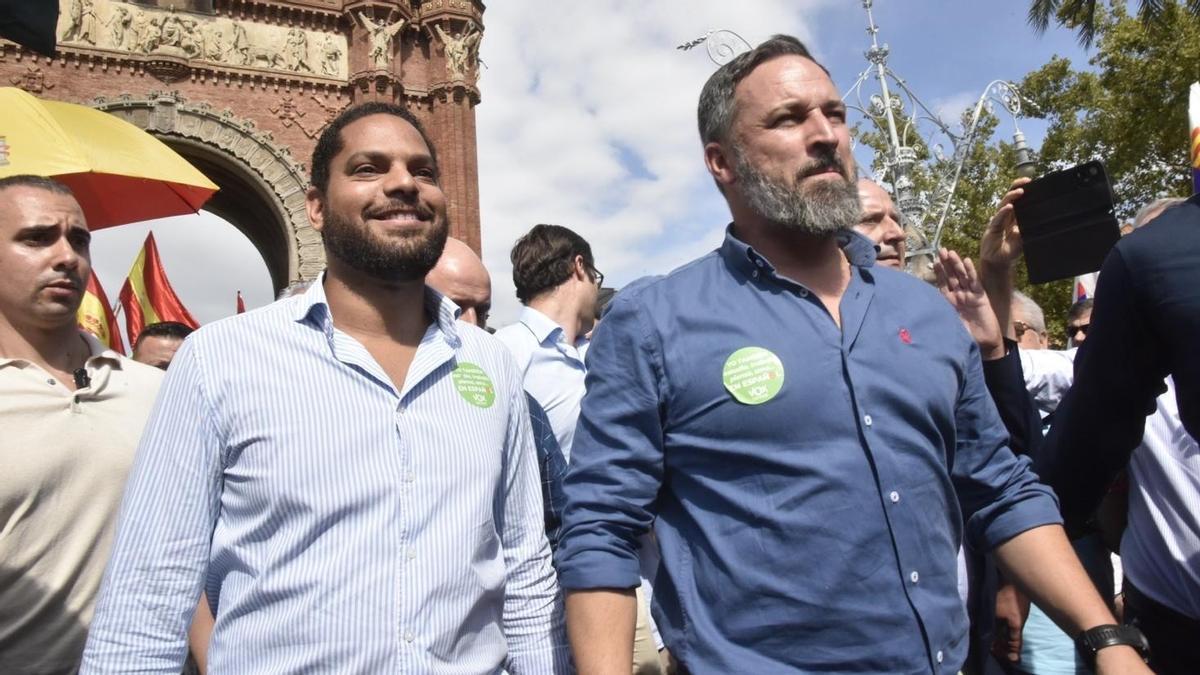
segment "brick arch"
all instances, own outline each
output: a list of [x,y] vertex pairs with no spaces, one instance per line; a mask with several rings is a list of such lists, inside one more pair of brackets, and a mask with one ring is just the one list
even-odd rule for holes
[[222,188],[204,208],[229,221],[249,238],[262,255],[277,290],[296,280],[314,278],[324,266],[324,255],[319,234],[311,226],[306,215],[304,197],[308,182],[303,167],[293,159],[289,151],[274,141],[270,132],[259,131],[254,122],[237,117],[229,110],[217,111],[205,103],[190,104],[176,93],[153,92],[145,97],[122,96],[110,99],[96,98],[92,105],[150,132],[189,160]]

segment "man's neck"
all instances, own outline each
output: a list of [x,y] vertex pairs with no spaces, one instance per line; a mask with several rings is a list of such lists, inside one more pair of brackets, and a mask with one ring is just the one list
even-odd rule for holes
[[423,279],[400,282],[383,282],[336,264],[332,259],[325,277],[324,289],[334,324],[339,329],[364,342],[390,341],[402,345],[414,347],[419,344],[431,321],[425,310],[425,291]]
[[776,225],[767,223],[748,223],[744,225],[734,222],[734,235],[768,260],[775,268],[777,274],[798,282],[813,291],[824,296],[841,296],[849,282],[849,266],[835,235],[817,235],[785,230]]
[[0,316],[0,357],[7,359],[21,359],[34,364],[49,372],[62,373],[69,373],[85,365],[90,353],[87,342],[83,339],[73,321],[56,328],[46,329],[13,325]]
[[582,327],[576,302],[571,301],[563,286],[552,291],[541,295],[531,300],[527,305],[548,317],[562,328],[564,341],[568,344],[574,345],[580,334]]

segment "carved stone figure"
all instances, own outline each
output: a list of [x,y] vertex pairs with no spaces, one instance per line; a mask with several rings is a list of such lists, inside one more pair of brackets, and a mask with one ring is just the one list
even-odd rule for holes
[[225,54],[225,62],[238,65],[251,65],[250,44],[245,29],[241,24],[234,21],[232,38]]
[[195,58],[201,55],[202,51],[200,42],[201,36],[198,27],[197,21],[193,19],[187,18],[182,20],[182,32],[180,40],[180,46],[189,58]]
[[160,47],[170,47],[181,48],[182,37],[184,30],[183,25],[179,18],[173,15],[171,15],[162,19],[159,44]]
[[309,50],[307,34],[302,30],[297,28],[293,28],[288,31],[285,46],[285,61],[288,69],[296,72],[300,71],[313,72],[313,67],[308,63],[309,55]]
[[224,51],[223,38],[223,33],[220,26],[217,23],[213,22],[201,26],[200,31],[201,51],[203,58],[212,61],[221,61]]
[[126,36],[129,31],[133,17],[131,12],[122,5],[112,5],[113,12],[105,25],[109,28],[109,34],[114,48],[124,50],[129,48],[126,44]]
[[391,55],[391,42],[395,35],[403,28],[405,21],[402,19],[390,25],[375,22],[363,12],[359,12],[357,16],[364,29],[368,31],[371,47],[370,55],[374,69],[387,69]]
[[154,50],[159,44],[161,38],[162,28],[162,22],[159,18],[150,16],[144,12],[140,12],[135,22],[135,27],[137,30],[137,41],[136,50],[144,53],[148,53]]
[[62,39],[66,42],[82,42],[95,45],[97,40],[97,26],[99,22],[95,9],[94,0],[72,0],[68,13],[69,21]]
[[443,43],[447,59],[447,67],[452,77],[456,79],[465,79],[468,71],[474,64],[476,48],[482,35],[471,25],[464,33],[458,33],[453,37],[449,36],[439,25],[435,25],[435,30]]
[[323,74],[336,77],[340,75],[340,63],[342,51],[337,40],[331,35],[327,35],[323,44],[321,51],[322,58],[321,65]]

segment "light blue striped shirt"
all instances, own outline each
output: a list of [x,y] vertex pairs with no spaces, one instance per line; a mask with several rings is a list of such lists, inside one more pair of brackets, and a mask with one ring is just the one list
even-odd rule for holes
[[141,443],[123,503],[116,541],[84,656],[83,673],[178,673],[185,658],[188,625],[203,586],[216,615],[208,665],[213,673],[557,673],[570,669],[558,589],[544,530],[539,474],[520,377],[507,350],[483,331],[455,320],[456,306],[428,288],[425,309],[436,318],[417,349],[402,391],[396,391],[383,369],[359,342],[333,327],[321,279],[307,293],[207,326],[188,338],[171,366]]

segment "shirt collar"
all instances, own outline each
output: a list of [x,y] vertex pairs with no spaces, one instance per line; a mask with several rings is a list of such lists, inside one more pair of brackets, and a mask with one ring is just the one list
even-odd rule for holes
[[[121,357],[119,354],[102,343],[95,337],[91,334],[80,329],[78,333],[87,345],[89,350],[89,356],[86,362],[90,365],[94,359],[109,360],[119,365]],[[23,366],[29,363],[27,360],[16,358],[6,358],[0,357],[0,367],[4,367],[12,365],[17,366]]]
[[[726,228],[725,238],[719,253],[728,263],[748,276],[752,276],[756,272],[774,274],[775,269],[769,261],[750,246],[737,238],[733,233],[733,223]],[[835,235],[839,244],[851,265],[862,267],[872,267],[876,261],[874,244],[870,239],[852,230],[844,229],[838,231]]]
[[[326,274],[323,270],[305,292],[295,298],[296,304],[292,313],[294,320],[298,322],[307,321],[324,330],[328,338],[332,338],[332,320],[323,284]],[[462,344],[456,320],[462,310],[451,300],[427,285],[424,288],[424,308],[427,313],[434,317],[438,330],[449,345],[455,349]]]
[[526,305],[522,311],[518,320],[529,329],[540,344],[545,344],[549,341],[551,345],[562,339],[563,331],[562,327],[543,313]]

